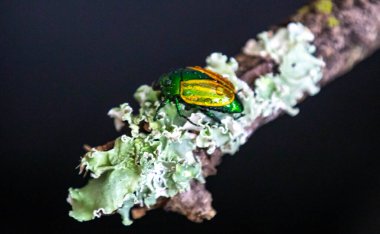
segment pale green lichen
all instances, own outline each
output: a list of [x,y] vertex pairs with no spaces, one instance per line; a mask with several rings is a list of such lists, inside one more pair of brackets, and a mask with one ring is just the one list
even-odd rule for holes
[[[90,181],[88,185],[81,189],[70,189],[70,194],[69,201],[73,206],[73,210],[69,214],[80,221],[89,220],[102,214],[110,214],[120,208],[126,209],[126,206],[130,207],[133,200],[133,205],[138,204],[148,206],[154,205],[159,196],[170,197],[189,188],[189,180],[196,179],[203,181],[200,164],[192,153],[194,149],[185,135],[170,137],[176,134],[168,131],[168,135],[163,134],[156,136],[138,134],[133,137],[129,137],[124,135],[116,139],[114,148],[107,151],[98,151],[94,149],[85,155],[82,159],[81,166],[92,173],[94,179]],[[125,224],[130,223],[129,216],[122,217]],[[128,214],[124,212],[123,215]]]
[[[133,114],[132,108],[126,103],[110,110],[109,115],[114,119],[116,128],[120,130],[124,126],[130,129],[130,136],[123,135],[116,139],[114,147],[107,151],[98,151],[95,147],[83,157],[80,165],[83,170],[90,172],[92,178],[85,187],[78,189],[70,189],[68,201],[72,206],[71,216],[80,221],[90,220],[105,214],[119,213],[123,219],[123,224],[128,225],[132,223],[129,216],[130,210],[133,206],[153,206],[159,197],[171,197],[190,188],[190,182],[194,179],[204,183],[200,162],[194,150],[199,147],[211,155],[218,147],[222,153],[234,154],[238,150],[240,145],[244,144],[251,133],[251,126],[259,116],[268,116],[279,110],[284,110],[292,114],[296,113],[295,104],[305,91],[312,95],[319,91],[317,83],[321,77],[323,62],[312,55],[315,49],[310,43],[313,37],[311,33],[304,27],[298,24],[291,24],[287,28],[281,29],[273,36],[265,33],[261,33],[255,48],[246,49],[246,52],[256,52],[261,55],[269,56],[279,63],[280,74],[268,74],[260,78],[256,82],[254,91],[244,82],[238,79],[235,73],[238,67],[237,61],[219,53],[213,53],[206,60],[207,68],[221,74],[232,82],[239,91],[237,94],[244,107],[243,117],[236,119],[230,114],[215,112],[215,115],[221,119],[221,124],[216,124],[203,113],[192,110],[183,110],[190,120],[199,126],[193,125],[178,115],[174,104],[168,104],[158,113],[158,118],[155,122],[153,118],[159,104],[160,92],[153,90],[151,86],[143,85],[137,90],[134,96],[140,106],[138,114]],[[140,130],[142,122],[150,126],[149,132]]]
[[298,110],[295,106],[300,98],[306,93],[310,95],[314,95],[319,92],[318,82],[322,79],[324,63],[322,59],[318,58],[313,55],[316,49],[311,43],[314,38],[313,34],[306,27],[299,23],[291,23],[285,28],[281,28],[274,34],[265,32],[258,35],[258,41],[253,39],[249,40],[243,50],[245,54],[258,56],[269,57],[276,61],[279,65],[279,74],[270,73],[263,76],[256,80],[255,87],[256,100],[262,111],[263,117],[268,116],[279,110],[283,110],[292,115],[298,114]]
[[[157,122],[152,120],[159,104],[159,92],[146,85],[140,86],[134,96],[140,105],[139,113],[134,115],[130,106],[126,103],[110,110],[109,115],[115,119],[115,128],[120,129],[126,124],[131,131],[131,136],[124,135],[116,140],[114,148],[107,151],[99,151],[94,148],[83,157],[81,163],[81,168],[90,172],[93,178],[88,185],[80,189],[70,189],[69,200],[73,208],[69,215],[81,221],[89,220],[104,214],[110,214],[116,212],[121,214],[125,225],[130,225],[129,211],[134,205],[149,206],[154,205],[158,197],[170,197],[189,189],[191,180],[205,181],[201,173],[201,164],[193,152],[196,147],[205,149],[209,154],[213,153],[217,147],[224,153],[234,154],[241,144],[245,143],[248,133],[243,129],[258,115],[252,116],[254,103],[253,92],[245,83],[237,79],[235,72],[238,66],[236,60],[232,59],[228,60],[226,56],[214,53],[207,60],[208,68],[224,75],[234,83],[237,88],[242,90],[239,94],[242,100],[243,105],[247,107],[245,111],[246,115],[238,120],[234,120],[231,116],[226,114],[216,113],[222,120],[222,125],[215,124],[206,116],[202,113],[184,110],[191,120],[200,126],[193,125],[178,115],[173,104],[166,105],[159,114]],[[142,121],[149,123],[151,133],[148,134],[140,131],[140,125]]]

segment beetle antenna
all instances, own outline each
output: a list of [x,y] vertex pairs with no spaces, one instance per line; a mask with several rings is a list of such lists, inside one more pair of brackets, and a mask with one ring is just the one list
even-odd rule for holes
[[158,81],[154,81],[153,80],[152,85],[153,90],[159,90],[160,88],[159,82]]

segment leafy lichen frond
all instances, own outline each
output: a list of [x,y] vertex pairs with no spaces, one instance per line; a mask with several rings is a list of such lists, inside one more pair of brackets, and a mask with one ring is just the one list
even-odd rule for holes
[[[280,29],[273,35],[266,32],[259,35],[258,41],[250,41],[245,48],[245,53],[272,57],[279,65],[279,74],[266,74],[258,79],[253,90],[244,82],[238,79],[235,73],[238,67],[237,61],[219,53],[213,53],[206,59],[207,67],[229,79],[240,92],[236,93],[244,106],[244,117],[235,119],[229,114],[215,112],[216,116],[222,120],[218,125],[202,113],[191,110],[182,109],[185,114],[196,126],[179,116],[173,103],[168,104],[159,112],[157,121],[153,120],[160,101],[160,92],[155,90],[150,86],[144,85],[138,88],[134,96],[140,106],[138,114],[134,114],[132,109],[127,102],[110,110],[108,115],[114,118],[116,128],[120,129],[124,126],[130,129],[130,136],[123,135],[116,139],[113,148],[106,151],[100,151],[94,148],[81,159],[81,168],[91,173],[92,178],[86,186],[78,189],[70,188],[68,201],[72,206],[71,216],[80,221],[90,220],[105,214],[119,213],[123,219],[123,224],[128,225],[133,223],[129,216],[131,207],[138,206],[144,206],[149,207],[156,204],[158,197],[172,197],[189,189],[191,180],[204,181],[201,163],[194,150],[199,147],[211,155],[217,148],[226,154],[233,154],[238,151],[240,145],[244,144],[251,133],[249,129],[252,124],[258,117],[270,115],[279,110],[283,110],[293,115],[299,110],[293,108],[304,93],[315,94],[319,89],[317,85],[322,76],[322,70],[324,63],[313,55],[315,47],[309,43],[313,40],[313,36],[307,28],[300,24],[290,24],[285,28]],[[141,124],[149,126],[148,131],[142,131]]]

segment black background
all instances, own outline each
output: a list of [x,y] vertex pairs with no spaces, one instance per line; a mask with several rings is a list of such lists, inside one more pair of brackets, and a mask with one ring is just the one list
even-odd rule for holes
[[264,30],[270,25],[284,21],[288,15],[304,4],[307,0],[225,1],[0,1],[0,92],[1,114],[0,124],[1,144],[1,184],[2,204],[0,233],[49,231],[57,233],[291,233],[380,233],[380,159],[377,147],[379,143],[378,134],[380,56],[379,52],[358,66],[350,73],[333,82],[315,97],[310,98],[300,105],[301,111],[297,117],[284,116],[259,130],[235,156],[226,156],[217,176],[208,178],[207,187],[213,193],[214,205],[218,212],[215,218],[202,224],[195,224],[178,215],[160,210],[153,211],[130,227],[123,227],[117,214],[81,224],[67,216],[70,206],[65,202],[69,186],[80,187],[86,182],[75,169],[83,152],[82,144],[98,145],[119,136],[106,114],[109,109],[127,101],[132,102],[134,90],[141,84],[149,84],[162,73],[174,68],[190,65],[204,65],[205,57],[216,50],[231,56],[235,55],[249,38]]

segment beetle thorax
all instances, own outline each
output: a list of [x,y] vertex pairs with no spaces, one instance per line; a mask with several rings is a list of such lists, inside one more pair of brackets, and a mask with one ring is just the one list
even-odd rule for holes
[[178,76],[168,73],[170,74],[166,74],[160,77],[159,82],[162,94],[165,99],[171,99],[179,95],[180,91],[180,84],[181,80],[180,76]]

